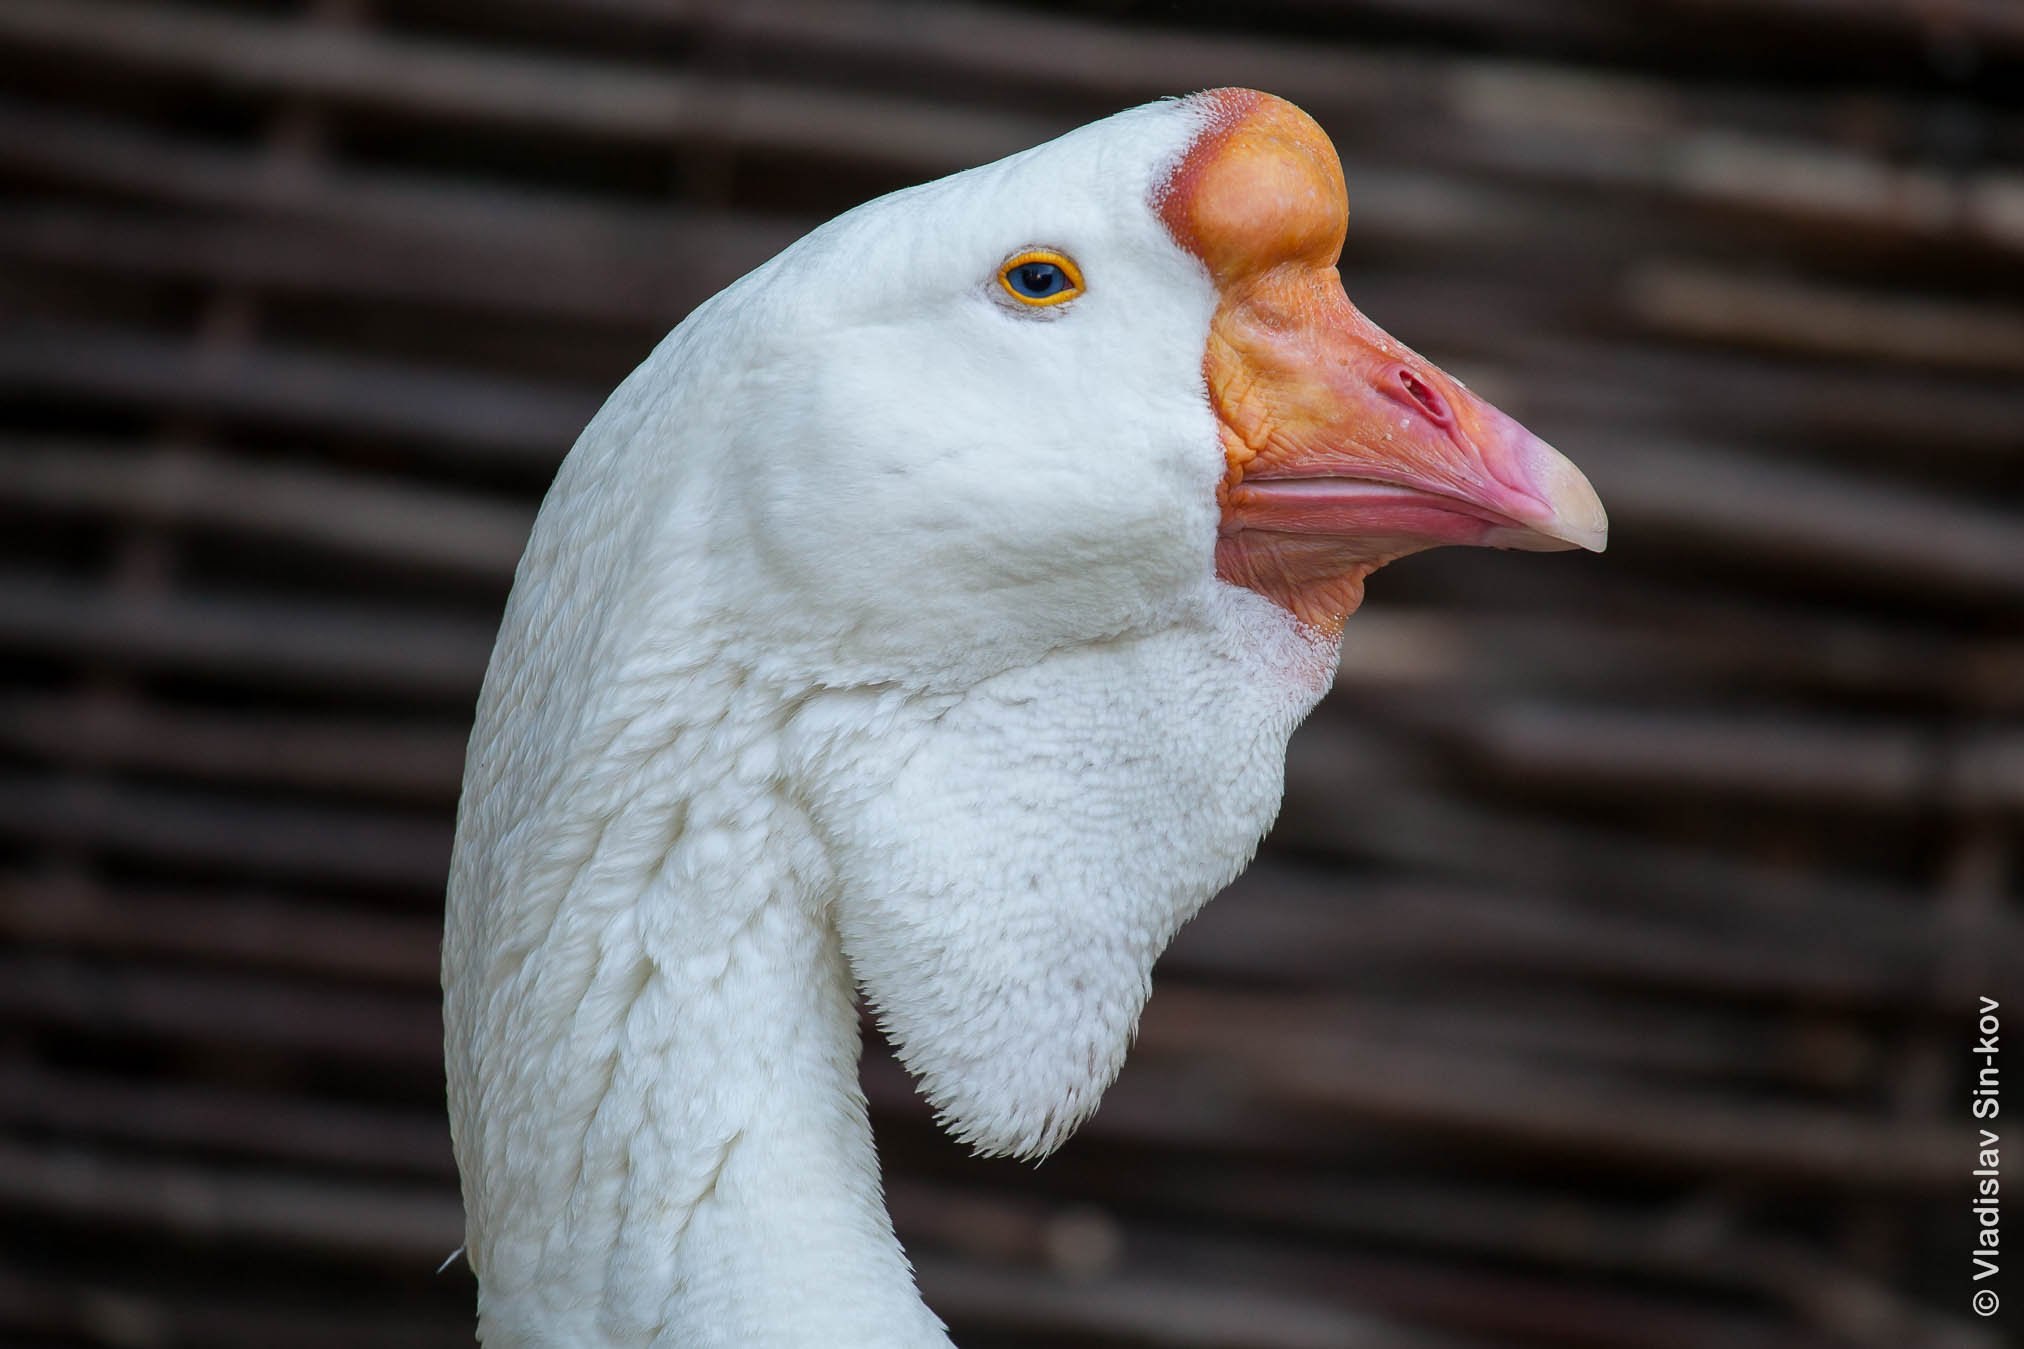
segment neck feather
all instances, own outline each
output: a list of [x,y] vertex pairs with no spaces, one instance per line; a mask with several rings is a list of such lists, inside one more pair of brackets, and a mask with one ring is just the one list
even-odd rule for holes
[[780,789],[774,762],[780,715],[723,701],[721,714],[700,718],[693,682],[675,700],[642,684],[637,706],[577,715],[566,788],[541,797],[524,772],[484,793],[486,756],[476,753],[453,874],[445,969],[452,1115],[466,1185],[470,1254],[481,1281],[480,1336],[489,1345],[948,1346],[939,1324],[922,1303],[882,1202],[877,1163],[856,1070],[860,1046],[849,973],[831,920],[828,863],[805,818]]

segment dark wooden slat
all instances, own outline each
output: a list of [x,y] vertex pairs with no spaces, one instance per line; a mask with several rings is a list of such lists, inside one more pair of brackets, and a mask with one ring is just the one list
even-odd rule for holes
[[[1322,851],[1348,851],[1442,874],[1495,877],[1501,883],[1572,894],[1590,900],[1605,897],[1678,911],[1724,911],[1743,906],[1759,910],[1763,921],[1790,924],[1794,935],[1828,926],[1867,925],[1879,933],[1923,926],[1921,895],[1915,890],[1872,877],[1782,867],[1738,858],[1708,847],[1642,838],[1597,825],[1572,824],[1511,808],[1490,808],[1424,790],[1370,771],[1340,741],[1317,729],[1296,741],[1288,763],[1289,803],[1275,839]],[[1323,802],[1357,800],[1355,811],[1328,811]]]
[[[1632,440],[1655,431],[1673,439],[1688,431],[1784,449],[1793,443],[1832,446],[1841,456],[1856,448],[1927,481],[1948,464],[2007,463],[2016,453],[2024,420],[2024,399],[2002,382],[1948,378],[1896,367],[1853,372],[1843,367],[1790,363],[1702,351],[1658,350],[1627,342],[1573,341],[1545,333],[1497,354],[1492,370],[1502,401],[1533,413],[1532,420],[1548,427],[1595,428]],[[1473,353],[1483,349],[1475,334],[1442,327],[1438,339]]]
[[2008,816],[2024,813],[2024,732],[2010,726],[1977,723],[1921,728],[1726,714],[1686,714],[1530,704],[1471,706],[1428,708],[1425,721],[1456,739],[1478,762],[1501,771],[1568,783],[1609,786],[1663,795],[1681,792],[1721,792],[1782,801],[1815,809],[1947,810]]
[[309,1058],[431,1076],[440,1072],[442,1045],[436,998],[414,991],[312,983],[302,979],[71,960],[18,954],[0,954],[0,1005],[12,1021],[151,1042],[185,1042],[270,1049]]
[[2024,317],[2012,306],[1961,302],[1827,286],[1673,260],[1645,263],[1627,279],[1627,304],[1636,318],[1660,332],[1738,347],[1851,358],[1876,363],[1951,367],[2013,375],[2024,371]]
[[914,1261],[924,1295],[953,1319],[967,1318],[1053,1343],[1065,1336],[1155,1338],[1155,1342],[1226,1346],[1230,1349],[1483,1349],[1484,1341],[1409,1327],[1345,1304],[1346,1298],[1260,1291],[1209,1294],[1190,1282],[1153,1276],[1120,1277],[1079,1283],[1019,1272],[992,1272],[967,1263],[930,1258]]
[[[1471,884],[1357,871],[1321,878],[1268,852],[1264,858],[1181,932],[1163,965],[1185,975],[1266,982],[1283,987],[1348,987],[1409,972],[1428,979],[1514,982],[1560,989],[1584,986],[1691,994],[1702,1007],[1724,999],[1817,1008],[1919,1005],[1941,1014],[1952,1006],[1951,994],[1931,977],[1946,959],[1947,943],[1918,913],[1860,929],[1832,928],[1812,943],[1793,940],[1794,921],[1738,903],[1713,920],[1609,902],[1578,903],[1555,891],[1487,880]],[[2006,930],[1990,944],[2014,948],[2024,934]]]
[[263,971],[432,989],[439,978],[440,917],[429,904],[419,917],[403,917],[345,907],[299,894],[251,891],[244,886],[206,890],[155,885],[107,887],[75,878],[53,878],[0,872],[0,936],[18,947],[51,949],[84,956],[236,966]]
[[[1963,0],[1936,5],[1917,0],[1654,0],[1632,12],[1595,0],[1398,0],[1326,0],[1333,8],[1461,22],[1488,32],[1615,43],[1650,34],[1657,21],[1686,22],[1709,47],[1764,42],[1766,18],[1803,22],[1816,38],[1859,35],[1892,42],[1933,42],[1944,38],[2011,51],[2024,50],[2024,18],[2001,0]],[[1293,8],[1313,8],[1314,0],[1290,0]],[[1669,26],[1660,30],[1669,38],[1677,31]]]
[[1646,591],[1634,614],[1578,617],[1559,612],[1512,613],[1485,602],[1470,610],[1373,603],[1354,617],[1347,633],[1337,686],[1347,698],[1360,691],[1429,686],[1451,689],[1571,690],[1590,696],[1635,686],[1643,697],[1682,689],[1923,699],[1941,708],[2013,714],[2024,707],[2024,645],[2000,638],[1983,640],[1911,625],[1852,622],[1798,609],[1744,608],[1678,602]]
[[471,1340],[471,1318],[459,1308],[424,1313],[410,1307],[320,1307],[308,1316],[300,1302],[252,1305],[243,1290],[211,1295],[124,1286],[115,1277],[51,1279],[43,1269],[21,1274],[0,1267],[0,1326],[17,1349],[36,1349],[44,1341],[25,1341],[23,1335],[48,1334],[52,1345],[110,1345],[135,1342],[201,1345],[211,1349],[268,1349],[281,1343],[305,1349],[352,1349],[368,1343],[378,1349],[461,1349]]
[[1421,1050],[1352,1035],[1282,1035],[1264,1046],[1245,1027],[1226,997],[1170,988],[1147,1009],[1138,1052],[1217,1056],[1259,1090],[1293,1105],[1459,1138],[1494,1138],[1504,1146],[1584,1157],[1599,1166],[1649,1166],[1729,1176],[1749,1175],[1773,1184],[1849,1184],[1942,1191],[1956,1172],[1956,1133],[1938,1125],[1922,1128],[1879,1122],[1859,1113],[1719,1099],[1709,1095],[1631,1087],[1587,1075],[1518,1067],[1497,1056]]
[[696,138],[750,148],[787,148],[807,154],[952,168],[989,161],[1057,134],[1065,127],[1047,119],[918,103],[872,94],[833,92],[808,86],[724,80],[556,58],[512,55],[400,38],[368,30],[263,19],[173,6],[149,6],[93,0],[17,0],[0,12],[0,39],[45,51],[103,59],[267,94],[287,93],[332,102],[551,134],[559,132],[669,147]]
[[195,1240],[269,1244],[291,1249],[433,1268],[460,1245],[463,1226],[461,1205],[454,1193],[437,1186],[341,1183],[275,1176],[247,1176],[118,1158],[76,1148],[41,1147],[0,1140],[0,1207],[167,1230]]
[[0,1123],[17,1135],[28,1130],[69,1138],[139,1144],[152,1150],[183,1149],[276,1163],[293,1168],[326,1167],[361,1175],[392,1175],[450,1182],[456,1176],[446,1121],[432,1112],[311,1099],[280,1093],[59,1072],[20,1066],[0,1068]]
[[497,580],[511,575],[532,524],[533,513],[520,503],[416,486],[394,479],[212,456],[144,454],[126,446],[73,441],[0,438],[0,501],[40,511],[223,532],[239,536],[274,539],[326,554]]
[[455,614],[417,614],[330,604],[312,606],[267,598],[183,598],[147,606],[125,602],[99,588],[44,576],[0,576],[0,638],[13,646],[65,658],[103,660],[134,668],[198,672],[232,685],[253,683],[333,692],[405,695],[452,700],[462,705],[474,697],[494,640],[494,622]]
[[599,238],[546,226],[543,202],[512,196],[473,213],[469,227],[452,231],[439,218],[411,219],[403,210],[387,221],[355,218],[356,199],[338,205],[316,196],[296,205],[313,221],[174,218],[63,207],[22,208],[0,221],[0,254],[23,264],[69,266],[120,275],[255,286],[289,294],[332,295],[390,306],[450,305],[482,311],[620,325],[657,334],[675,325],[689,310],[813,225],[762,218],[716,220],[668,211],[630,222],[617,210],[595,212]]
[[420,815],[326,805],[299,805],[195,795],[178,790],[101,781],[50,782],[34,776],[0,775],[0,836],[90,848],[166,862],[230,869],[250,875],[318,877],[341,883],[435,891],[447,872],[452,829],[438,814]]
[[[1351,1253],[1315,1256],[1278,1247],[1178,1240],[1150,1233],[1129,1246],[1162,1274],[1142,1283],[1129,1268],[1118,1279],[1137,1294],[1123,1306],[1105,1309],[1106,1300],[1070,1285],[1049,1297],[1049,1284],[1030,1278],[1000,1314],[1028,1333],[1054,1338],[1103,1309],[1112,1312],[1094,1323],[1100,1329],[1123,1333],[1130,1324],[1149,1324],[1188,1343],[1187,1325],[1209,1326],[1211,1334],[1244,1333],[1215,1311],[1218,1300],[1194,1297],[1182,1290],[1219,1278],[1239,1277],[1252,1286],[1292,1280],[1319,1297],[1338,1299],[1406,1322],[1425,1324],[1447,1333],[1484,1337],[1488,1344],[1627,1345],[1612,1328],[1634,1324],[1638,1349],[1701,1349],[1713,1343],[1743,1349],[1846,1349],[1847,1340],[1767,1321],[1760,1315],[1688,1305],[1666,1296],[1569,1287],[1557,1280],[1450,1268],[1409,1259],[1370,1258]],[[1951,1349],[1982,1349],[1986,1342],[1973,1335],[1937,1341]],[[1297,1344],[1345,1344],[1338,1329]],[[924,1269],[923,1288],[947,1298],[954,1290],[931,1282]],[[1270,1302],[1247,1301],[1242,1310],[1262,1315]],[[1209,1343],[1246,1344],[1243,1338]]]
[[[306,222],[315,226],[424,240],[432,257],[454,244],[477,245],[479,255],[537,248],[549,255],[571,250],[589,258],[607,257],[626,276],[672,243],[694,248],[700,258],[767,256],[806,230],[762,216],[697,212],[683,207],[647,207],[586,194],[473,182],[458,178],[327,164],[316,175],[271,173],[258,154],[14,100],[0,100],[0,164],[31,179],[191,210],[226,211]],[[714,291],[751,265],[746,260],[732,270],[698,278]],[[521,278],[532,297],[544,293],[541,278]],[[345,276],[349,263],[340,258],[329,262],[336,276]],[[451,280],[467,275],[468,266],[453,266]]]
[[1843,570],[1859,567],[1911,584],[1958,589],[1970,593],[2024,599],[2024,516],[1904,487],[1791,464],[1778,464],[1707,446],[1687,446],[1650,437],[1631,447],[1610,436],[1562,436],[1562,447],[1584,466],[1616,518],[1636,533],[1677,530],[1732,550],[1787,563]]
[[170,711],[133,702],[117,705],[68,697],[0,697],[0,745],[51,763],[101,769],[153,771],[194,783],[279,787],[301,791],[369,795],[378,800],[444,806],[456,800],[467,736],[460,723],[424,724],[403,720]]
[[558,463],[602,398],[581,387],[452,371],[417,369],[390,361],[272,348],[227,354],[205,353],[192,344],[94,326],[19,321],[0,333],[0,389],[103,400],[269,424],[326,428],[365,438],[397,436],[424,443],[433,449],[538,471]]
[[[1952,0],[1940,7],[1923,0],[1654,0],[1628,12],[1609,0],[1276,0],[1246,11],[1252,17],[1335,17],[1352,24],[1366,16],[1406,19],[1423,31],[1462,22],[1482,32],[1530,38],[1559,37],[1563,44],[1636,45],[1634,38],[1662,39],[1688,52],[1740,48],[1753,54],[1770,35],[1761,21],[1767,13],[1800,24],[1815,38],[1859,38],[1893,44],[1945,40],[2024,56],[2024,20],[2003,0]],[[891,59],[929,53],[970,60],[973,71],[1015,78],[1030,64],[1005,47],[997,19],[1017,9],[958,3],[932,6],[903,34],[882,21],[891,10],[876,0],[757,0],[728,11],[684,9],[647,0],[511,0],[510,8],[541,14],[568,26],[614,19],[669,33],[701,32],[791,49],[798,41],[830,47],[852,41],[867,52]],[[1106,45],[1086,55],[1078,42],[1064,42],[1063,64],[1085,79],[1113,78],[1118,48]],[[1040,29],[1050,39],[1081,31],[1099,38],[1122,38],[1116,26],[1093,23]],[[1267,49],[1291,55],[1302,49],[1285,42]],[[1254,40],[1237,57],[1255,59]],[[1215,82],[1212,74],[1193,83],[1206,88]]]

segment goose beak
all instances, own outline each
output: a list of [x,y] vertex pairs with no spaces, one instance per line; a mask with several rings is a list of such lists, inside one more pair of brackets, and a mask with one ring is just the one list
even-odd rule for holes
[[1208,382],[1225,443],[1224,534],[1258,531],[1335,537],[1346,547],[1389,558],[1441,544],[1472,544],[1540,551],[1604,548],[1608,532],[1604,509],[1583,473],[1551,447],[1368,321],[1350,304],[1332,270],[1322,274],[1275,274],[1218,316],[1207,363]]
[[1605,510],[1582,472],[1558,452],[1369,321],[1349,302],[1335,268],[1348,216],[1339,161],[1321,128],[1293,105],[1249,90],[1225,90],[1199,96],[1210,122],[1166,185],[1159,206],[1170,231],[1207,264],[1220,295],[1204,358],[1204,374],[1226,455],[1217,568],[1224,579],[1258,590],[1315,626],[1334,632],[1361,601],[1364,578],[1387,561],[1438,545],[1465,544],[1540,551],[1604,548],[1608,534]]

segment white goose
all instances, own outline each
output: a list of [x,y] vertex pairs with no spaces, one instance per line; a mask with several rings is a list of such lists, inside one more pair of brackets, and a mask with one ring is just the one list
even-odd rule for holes
[[1225,89],[1126,112],[1009,159],[874,201],[820,228],[695,311],[611,397],[560,468],[521,565],[476,714],[450,884],[444,970],[449,1098],[484,1340],[492,1346],[946,1346],[886,1216],[857,1068],[860,988],[948,1128],[982,1152],[1037,1157],[1090,1114],[1121,1064],[1158,955],[1181,924],[1245,865],[1279,806],[1286,738],[1330,683],[1342,623],[1383,561],[1439,543],[1602,548],[1601,503],[1570,463],[1358,315],[1333,270],[1347,218],[1341,169],[1323,132],[1287,102]]

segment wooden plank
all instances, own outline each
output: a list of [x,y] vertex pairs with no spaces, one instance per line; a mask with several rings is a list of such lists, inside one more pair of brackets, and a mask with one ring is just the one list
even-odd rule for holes
[[1883,725],[1722,712],[1639,711],[1537,703],[1456,705],[1444,702],[1414,714],[1417,722],[1451,738],[1486,770],[1541,780],[1663,795],[1710,792],[1781,801],[1811,809],[1930,811],[1934,809],[2002,816],[2024,815],[2024,728],[1978,724]]
[[[595,323],[659,336],[700,302],[798,236],[802,226],[769,218],[709,224],[671,211],[652,221],[627,221],[619,210],[595,213],[603,234],[621,236],[590,249],[582,236],[548,232],[542,202],[510,199],[473,212],[472,228],[453,233],[437,219],[411,221],[403,209],[388,219],[366,216],[342,179],[328,194],[348,197],[341,206],[318,195],[291,203],[291,212],[317,219],[218,219],[58,207],[22,207],[0,222],[0,254],[19,265],[63,267],[126,277],[251,286],[289,296],[328,296],[403,308],[443,304],[488,315]],[[240,177],[239,166],[227,160],[226,175]]]
[[[320,227],[424,240],[435,254],[459,242],[484,252],[541,249],[548,257],[573,248],[586,258],[608,257],[629,276],[672,241],[695,247],[702,261],[720,256],[743,258],[748,248],[765,257],[805,231],[799,224],[741,212],[703,212],[680,206],[651,207],[587,194],[338,164],[324,166],[315,174],[276,174],[253,152],[23,102],[0,99],[0,164],[33,180],[183,208],[304,221]],[[520,278],[534,297],[544,292],[540,277]],[[748,263],[716,277],[714,290],[745,269]],[[336,258],[329,263],[343,276],[347,263]]]
[[190,967],[143,966],[132,962],[93,962],[16,952],[0,952],[0,1006],[15,1025],[57,1028],[136,1043],[209,1045],[278,1052],[305,1063],[357,1065],[387,1075],[388,1085],[440,1081],[442,1054],[439,995],[270,975],[256,976]]
[[[1767,1347],[1846,1343],[1756,1312],[1685,1303],[1665,1291],[1570,1287],[1552,1272],[1462,1270],[1437,1262],[1344,1249],[1312,1251],[1257,1235],[1247,1242],[1170,1237],[1157,1229],[1126,1227],[1124,1274],[1139,1266],[1194,1282],[1232,1278],[1269,1287],[1288,1282],[1318,1294],[1341,1297],[1401,1319],[1462,1333],[1481,1334],[1495,1344],[1610,1345],[1633,1343],[1653,1349],[1701,1349],[1710,1344]],[[1618,1339],[1610,1326],[1636,1326],[1636,1340]]]
[[1885,293],[1756,274],[1672,258],[1643,263],[1625,281],[1625,300],[1630,313],[1641,323],[1661,333],[1740,348],[1791,352],[1911,366],[1937,366],[2012,375],[2024,373],[2024,319],[2015,306],[1942,300],[1923,295]]
[[[1455,24],[1504,37],[1561,38],[1562,50],[1600,46],[1619,51],[1661,43],[1684,59],[1704,53],[1761,52],[1766,41],[1804,37],[1796,46],[1855,39],[1881,43],[1895,57],[1904,42],[1953,41],[1995,55],[2024,53],[2024,19],[2003,0],[1951,0],[1937,7],[1926,0],[1651,0],[1628,14],[1610,0],[1275,0],[1248,8],[1243,57],[1256,48],[1298,55],[1300,46],[1253,37],[1279,27],[1272,20],[1301,24],[1334,17],[1339,31],[1362,32],[1367,17],[1408,21],[1416,48]],[[801,41],[824,50],[854,39],[868,55],[891,59],[944,52],[976,61],[973,73],[1015,78],[1032,66],[1006,47],[999,21],[1019,14],[1015,7],[940,2],[920,14],[908,33],[889,33],[891,6],[878,0],[756,0],[729,10],[695,10],[647,0],[511,0],[506,9],[544,16],[561,27],[579,29],[601,22],[625,24],[664,34],[712,36],[791,50]],[[1084,78],[1101,78],[1121,51],[1104,45],[1088,54],[1069,41],[1062,60]],[[1132,31],[1122,24],[1089,21],[1079,31],[1123,43]],[[1192,87],[1213,87],[1214,73],[1188,69]],[[1064,23],[1040,31],[1057,40],[1078,31]],[[1765,25],[1767,16],[1793,24],[1790,28]],[[1829,54],[1842,56],[1847,48],[1835,44]]]
[[236,596],[185,596],[139,605],[99,587],[43,575],[0,574],[0,639],[14,648],[70,661],[97,661],[127,668],[200,673],[226,687],[273,686],[355,696],[401,695],[467,706],[478,687],[493,644],[496,620],[449,612],[403,611],[381,607]]
[[929,1257],[914,1261],[924,1296],[958,1323],[967,1318],[1044,1342],[1065,1343],[1064,1337],[1087,1336],[1244,1349],[1480,1349],[1487,1342],[1419,1329],[1343,1304],[1347,1299],[1257,1291],[1210,1291],[1191,1281],[1143,1276],[1076,1282],[1020,1272],[993,1272],[973,1264]]
[[1922,0],[1668,0],[1670,6],[1688,17],[1731,18],[1748,34],[1753,21],[1767,11],[1815,24],[1874,30],[1886,35],[1929,39],[1952,38],[1974,44],[1987,44],[2009,52],[2024,51],[2024,14],[2002,0],[1952,0],[1941,6]]
[[316,553],[501,582],[512,574],[532,524],[533,512],[517,501],[414,485],[392,475],[347,473],[285,463],[260,463],[217,455],[143,453],[128,445],[0,435],[0,502],[43,512],[198,530],[283,542]]
[[[1563,893],[1591,902],[1635,903],[1670,912],[1722,913],[1742,906],[1760,910],[1764,923],[1786,923],[1794,940],[1827,924],[1903,933],[1906,913],[1919,914],[1924,897],[1915,888],[1864,874],[1783,867],[1737,857],[1710,846],[1643,837],[1615,828],[1548,817],[1519,803],[1489,807],[1363,771],[1327,731],[1315,728],[1295,741],[1289,756],[1287,807],[1273,839],[1334,855],[1348,853],[1450,876],[1492,878],[1501,884]],[[1948,931],[1944,938],[1968,945],[1984,940],[1980,934]],[[1354,811],[1330,811],[1326,802],[1357,801]]]
[[[1892,916],[1871,911],[1860,925],[1826,927],[1812,943],[1796,939],[1805,924],[1831,921],[1823,911],[1771,912],[1743,903],[1706,907],[1624,904],[1607,895],[1591,899],[1515,879],[1485,878],[1470,882],[1388,873],[1380,868],[1315,872],[1313,858],[1290,857],[1269,845],[1264,858],[1181,932],[1161,968],[1210,982],[1268,983],[1280,988],[1339,989],[1406,977],[1434,987],[1471,983],[1508,989],[1518,999],[1523,989],[1632,989],[1686,995],[1705,1010],[1731,1003],[1833,1009],[1921,1006],[1943,1015],[1952,992],[1932,977],[1959,945],[1920,908]],[[2014,917],[2005,915],[1987,929],[1988,947],[2009,952],[2024,943]],[[2024,977],[2024,957],[1996,957],[2011,977]]]
[[1060,133],[1062,120],[791,84],[722,79],[547,56],[536,57],[416,40],[378,31],[113,0],[15,0],[0,10],[0,41],[66,57],[83,57],[270,96],[287,94],[323,102],[547,135],[587,136],[664,148],[695,140],[751,149],[787,149],[808,155],[947,170],[992,160]]
[[442,918],[432,902],[417,917],[398,916],[295,891],[261,891],[243,882],[208,889],[132,883],[110,886],[72,877],[53,877],[0,871],[0,936],[15,947],[99,958],[131,958],[146,962],[196,961],[207,965],[426,989],[438,985]]
[[[1757,443],[1788,452],[1795,445],[1826,451],[1844,462],[1886,462],[1929,482],[1950,468],[1978,471],[1984,481],[2024,445],[2024,398],[2004,382],[1957,378],[1898,367],[1853,371],[1841,365],[1791,362],[1704,350],[1654,349],[1628,336],[1614,342],[1574,340],[1545,332],[1496,354],[1489,367],[1492,378],[1475,381],[1534,424],[1614,430],[1625,438],[1661,430],[1668,439],[1687,434],[1736,443]],[[1442,327],[1437,339],[1475,355],[1483,346],[1474,332]],[[1442,311],[1429,309],[1412,324],[1438,321]]]
[[1585,431],[1559,435],[1560,447],[1583,466],[1623,531],[1659,534],[1674,531],[1729,553],[1841,574],[1857,569],[1909,589],[1957,591],[1967,595],[2024,599],[2024,515],[1886,482],[1651,436],[1629,446],[1612,434]]
[[17,320],[0,333],[0,391],[100,400],[273,426],[330,429],[365,440],[396,436],[433,451],[525,473],[552,471],[602,400],[602,392],[557,382],[415,367],[401,362],[274,347],[218,354],[191,343],[97,325]]
[[130,701],[112,705],[103,700],[61,695],[0,696],[0,746],[53,765],[170,775],[187,783],[271,787],[441,808],[456,801],[468,735],[462,718],[423,723],[413,718],[287,715],[259,712],[197,712]]
[[308,1180],[270,1175],[245,1176],[169,1163],[129,1160],[75,1147],[30,1145],[0,1139],[0,1205],[15,1211],[164,1230],[187,1240],[265,1245],[372,1261],[434,1266],[460,1246],[463,1227],[461,1202],[442,1186]]
[[[2024,20],[2003,0],[1796,0],[1643,0],[1633,10],[1609,0],[1278,0],[1271,8],[1302,17],[1321,15],[1368,16],[1424,30],[1457,30],[1486,38],[1624,57],[1634,53],[1699,70],[1712,59],[1779,55],[1781,68],[1846,61],[1852,44],[1876,44],[1877,55],[1902,66],[1905,50],[1953,44],[1993,57],[2024,54]],[[592,10],[632,8],[640,0],[567,0]]]
[[1791,606],[1714,604],[1641,590],[1634,612],[1587,617],[1558,612],[1511,612],[1483,598],[1458,607],[1373,602],[1349,624],[1337,680],[1338,696],[1353,700],[1363,692],[1424,686],[1454,691],[1551,691],[1589,695],[1635,686],[1644,698],[1688,689],[1731,698],[1780,692],[1821,697],[1921,699],[1941,709],[2013,714],[2024,708],[2024,644],[2002,639],[1976,640],[1953,630],[1905,623],[1858,622]]
[[[95,1271],[95,1277],[52,1277],[46,1268],[18,1272],[0,1266],[0,1324],[14,1349],[40,1349],[44,1345],[200,1344],[208,1349],[267,1349],[284,1343],[294,1349],[350,1349],[369,1344],[378,1349],[460,1349],[471,1340],[471,1317],[464,1307],[423,1310],[382,1297],[351,1305],[305,1307],[301,1298],[251,1298],[245,1288],[195,1289],[129,1285],[120,1278],[132,1271]],[[26,1335],[49,1335],[50,1340],[25,1340]]]
[[138,1145],[152,1152],[172,1150],[237,1157],[302,1170],[316,1167],[356,1176],[454,1182],[455,1171],[446,1119],[433,1111],[317,1099],[275,1091],[77,1073],[19,1064],[0,1066],[0,1127],[17,1136],[29,1130],[90,1145]]
[[0,774],[0,836],[191,866],[227,868],[236,874],[325,880],[330,883],[435,892],[441,888],[450,856],[451,826],[438,812],[397,812],[327,804],[303,805],[194,793],[174,788],[99,781],[51,780],[42,775]]
[[1302,1036],[1283,1033],[1267,1046],[1243,1031],[1226,998],[1170,988],[1147,1009],[1137,1052],[1216,1058],[1255,1089],[1290,1106],[1318,1109],[1457,1140],[1479,1138],[1506,1148],[1584,1157],[1595,1165],[1750,1177],[1778,1186],[1848,1185],[1941,1193],[1957,1173],[1958,1138],[1944,1126],[1889,1123],[1855,1111],[1795,1106],[1627,1084],[1596,1075],[1515,1066],[1494,1055],[1429,1052],[1385,1041],[1340,1034]]

